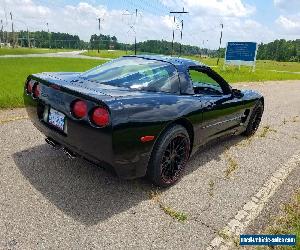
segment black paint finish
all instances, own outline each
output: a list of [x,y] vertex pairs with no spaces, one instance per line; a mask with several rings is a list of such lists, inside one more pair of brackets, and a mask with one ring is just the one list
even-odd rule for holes
[[[247,126],[252,110],[260,99],[263,103],[263,98],[259,93],[252,91],[233,91],[224,79],[207,66],[191,60],[159,56],[137,56],[146,60],[157,60],[171,63],[176,67],[178,74],[178,83],[180,87],[180,93],[176,94],[157,92],[151,92],[132,90],[125,88],[102,84],[80,78],[80,73],[43,73],[30,75],[27,80],[34,79],[40,84],[41,94],[39,98],[35,99],[24,90],[24,99],[28,113],[34,125],[44,134],[70,150],[96,163],[112,166],[118,175],[126,179],[140,177],[145,175],[154,143],[168,126],[174,123],[182,124],[190,134],[192,153],[196,151],[199,147],[210,140],[223,135],[243,132]],[[98,128],[92,125],[88,117],[79,120],[73,117],[70,111],[70,104],[77,99],[87,100],[89,111],[97,106],[105,106],[110,112],[110,125],[104,128]],[[194,94],[192,82],[188,73],[188,68],[195,68],[207,72],[215,77],[224,90],[224,95],[206,95]],[[50,106],[66,115],[66,130],[62,132],[49,125],[44,119]],[[141,143],[140,138],[147,135],[156,136],[153,141]]]

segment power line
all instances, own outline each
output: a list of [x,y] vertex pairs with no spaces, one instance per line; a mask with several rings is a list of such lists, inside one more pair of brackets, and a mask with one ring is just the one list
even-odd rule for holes
[[[188,14],[188,12],[184,10],[184,6],[182,11],[170,11],[170,14],[174,14],[174,25],[176,20],[175,14],[180,14],[180,16],[183,14]],[[181,19],[180,24],[181,22],[180,38],[181,36],[180,49],[180,56],[181,54],[182,45],[182,40],[183,24],[183,19]],[[172,46],[171,55],[173,54],[174,46],[174,41],[175,31],[173,26],[172,41]]]
[[[130,22],[130,19],[128,23],[127,23],[129,27],[129,31],[128,29],[127,34],[131,31],[133,31],[135,38],[134,40],[135,56],[137,51],[136,36],[136,31],[135,27],[137,22],[138,14],[138,10],[136,7],[135,12],[136,13],[132,13],[127,10],[122,14],[122,16],[126,16],[130,18],[131,20]],[[134,18],[133,20],[133,16],[135,16]],[[133,22],[131,21],[134,20]]]

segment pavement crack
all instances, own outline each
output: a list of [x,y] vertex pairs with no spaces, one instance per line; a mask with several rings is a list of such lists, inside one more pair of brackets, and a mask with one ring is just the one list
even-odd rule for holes
[[175,209],[161,201],[161,194],[158,190],[154,191],[152,190],[150,193],[150,199],[155,202],[154,203],[158,204],[159,207],[165,214],[170,216],[171,218],[176,220],[180,222],[184,222],[188,219],[188,215],[184,212],[175,210]]
[[218,233],[218,229],[214,228],[213,226],[208,224],[204,222],[200,219],[196,217],[191,217],[190,219],[204,226],[213,231],[213,233],[216,233],[214,234]]
[[20,120],[28,119],[30,117],[26,116],[16,116],[18,117],[13,117],[5,119],[0,120],[0,125],[3,124],[15,121]]

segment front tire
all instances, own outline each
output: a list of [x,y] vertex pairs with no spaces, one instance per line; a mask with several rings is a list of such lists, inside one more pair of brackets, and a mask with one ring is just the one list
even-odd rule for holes
[[264,107],[262,103],[263,102],[259,102],[254,109],[250,118],[246,129],[243,135],[248,136],[252,136],[257,130],[260,124],[264,108]]
[[168,129],[160,136],[153,149],[148,168],[147,174],[149,179],[157,185],[163,187],[167,187],[172,185],[177,182],[180,178],[189,158],[190,150],[190,141],[189,136],[186,130],[183,126],[179,125],[174,125]]

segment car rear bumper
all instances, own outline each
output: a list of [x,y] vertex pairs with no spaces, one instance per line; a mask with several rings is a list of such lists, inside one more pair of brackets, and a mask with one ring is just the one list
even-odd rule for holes
[[132,179],[145,176],[150,156],[150,152],[128,157],[123,156],[114,152],[114,148],[112,140],[113,137],[111,128],[107,128],[100,130],[92,127],[87,124],[72,120],[67,118],[66,123],[67,129],[67,133],[65,134],[54,128],[46,122],[45,122],[43,118],[45,106],[43,103],[36,101],[35,105],[26,105],[28,115],[35,127],[47,137],[53,140],[68,150],[100,166],[112,168],[119,177],[126,179]]

